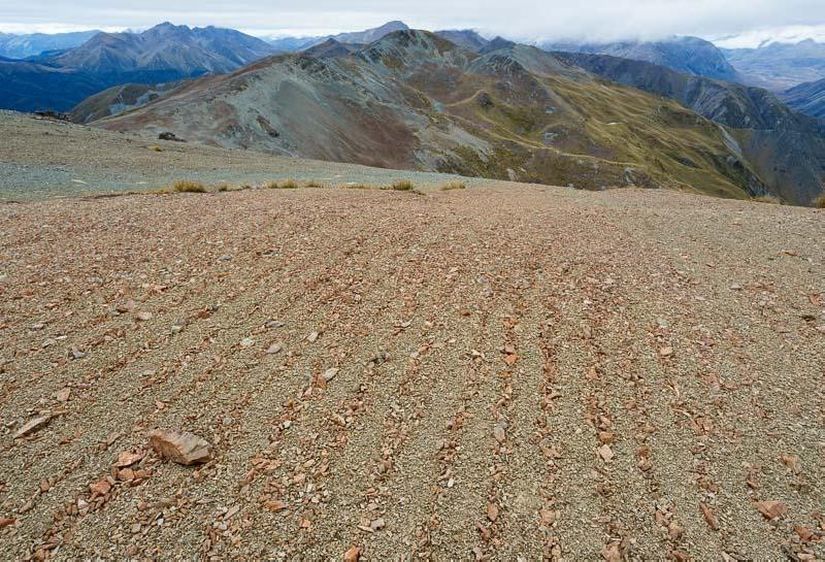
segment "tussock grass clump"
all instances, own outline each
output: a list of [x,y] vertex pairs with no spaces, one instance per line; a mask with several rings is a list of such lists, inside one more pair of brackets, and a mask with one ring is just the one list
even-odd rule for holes
[[348,189],[361,189],[365,190],[370,189],[374,189],[376,187],[361,183],[348,183],[340,186],[341,188]]
[[778,197],[773,195],[764,194],[753,198],[753,201],[762,203],[773,204],[779,205],[782,204],[782,200]]
[[278,182],[279,181],[272,181],[266,184],[266,187],[270,189],[295,189],[300,187],[296,181],[292,179],[289,179]]
[[207,190],[204,184],[196,181],[188,180],[177,180],[171,186],[172,190],[179,193],[205,193]]
[[466,189],[466,184],[462,182],[458,181],[452,181],[445,184],[440,187],[440,191],[444,191],[461,190]]
[[825,209],[825,193],[823,193],[813,200],[813,207],[821,209]]
[[217,191],[220,192],[235,192],[247,190],[252,189],[252,186],[248,184],[235,185],[223,183],[218,186]]
[[390,188],[395,191],[414,191],[414,186],[412,182],[408,180],[399,180],[392,184]]
[[153,145],[148,147],[149,149],[150,150],[156,152],[163,152],[163,148],[158,145]]

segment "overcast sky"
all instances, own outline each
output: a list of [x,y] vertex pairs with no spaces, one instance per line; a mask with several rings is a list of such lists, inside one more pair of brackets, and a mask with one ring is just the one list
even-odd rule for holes
[[310,35],[368,28],[395,19],[401,19],[413,27],[430,29],[475,27],[488,34],[503,34],[515,39],[583,39],[652,38],[677,34],[715,38],[749,32],[748,38],[768,34],[778,28],[825,30],[825,0],[414,0],[304,0],[298,1],[266,0],[140,0],[136,1],[100,0],[1,0],[0,5],[0,30],[12,32],[45,31],[49,32],[95,28],[109,30],[147,27],[166,20],[179,24],[232,27],[257,34],[289,34]]

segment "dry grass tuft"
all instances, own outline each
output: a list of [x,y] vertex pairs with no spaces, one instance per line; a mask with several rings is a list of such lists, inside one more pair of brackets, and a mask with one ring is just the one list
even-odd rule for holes
[[825,209],[825,192],[817,197],[813,200],[813,207],[821,209]]
[[452,181],[440,187],[440,191],[444,191],[461,190],[466,189],[466,185],[462,182],[458,181]]
[[196,181],[188,180],[178,180],[172,184],[171,189],[176,192],[181,193],[205,193],[207,190],[204,184]]
[[149,149],[150,150],[156,152],[163,152],[163,148],[158,145],[153,145],[148,147]]
[[414,186],[412,182],[408,180],[399,180],[391,185],[391,189],[395,191],[414,191]]
[[288,179],[280,182],[276,181],[272,181],[266,184],[266,187],[270,189],[295,189],[301,187],[294,179]]

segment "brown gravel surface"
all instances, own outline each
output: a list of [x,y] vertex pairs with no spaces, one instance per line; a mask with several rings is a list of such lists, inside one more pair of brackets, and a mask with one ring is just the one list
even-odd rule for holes
[[[475,189],[421,194],[347,189],[251,190],[229,193],[56,200],[0,206],[0,557],[4,559],[335,559],[532,560],[812,560],[825,557],[825,399],[825,214],[819,211],[632,189],[599,193],[499,184]],[[207,462],[186,467],[161,459],[148,443],[152,429],[190,432],[210,444]]]

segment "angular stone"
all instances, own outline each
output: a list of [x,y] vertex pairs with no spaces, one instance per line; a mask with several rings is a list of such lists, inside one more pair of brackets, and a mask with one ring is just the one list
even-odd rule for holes
[[114,465],[115,467],[120,468],[125,468],[133,465],[139,461],[143,458],[144,454],[140,452],[123,451],[119,455],[117,460]]
[[755,504],[758,510],[766,519],[771,520],[779,517],[783,515],[787,512],[787,507],[782,501],[771,500],[773,501],[760,501]]
[[149,433],[149,445],[162,457],[186,466],[208,462],[211,458],[211,446],[207,441],[189,432],[166,431],[157,429]]
[[101,496],[105,495],[111,491],[112,485],[107,479],[104,478],[99,481],[94,483],[89,486],[90,490],[94,496]]
[[14,439],[18,439],[41,429],[46,426],[52,417],[47,415],[45,416],[39,416],[31,420],[22,426],[14,435]]
[[288,508],[288,505],[284,502],[280,500],[268,500],[264,505],[267,510],[274,512],[279,512],[284,510]]
[[613,458],[614,454],[612,450],[609,445],[605,444],[599,447],[598,452],[601,458],[606,462],[610,462]]
[[361,551],[360,547],[352,546],[344,553],[344,562],[358,562],[360,559]]
[[506,438],[506,434],[504,429],[500,424],[494,427],[493,433],[494,437],[499,443],[503,443]]
[[549,527],[553,525],[557,518],[558,513],[556,511],[548,509],[540,509],[540,516],[542,525]]
[[712,508],[708,505],[704,503],[700,503],[700,508],[704,518],[709,527],[713,530],[719,530],[719,525],[718,520]]

